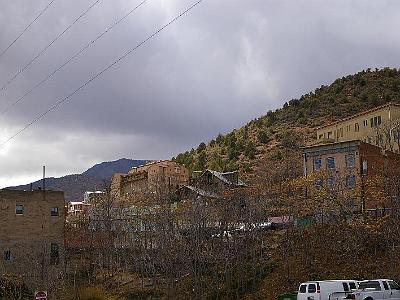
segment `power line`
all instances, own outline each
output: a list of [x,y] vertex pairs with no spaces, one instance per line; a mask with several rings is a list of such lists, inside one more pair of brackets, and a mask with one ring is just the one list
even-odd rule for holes
[[81,19],[96,5],[102,0],[97,0],[93,3],[81,14],[68,26],[59,34],[45,47],[33,58],[21,69],[16,73],[0,88],[0,92],[4,91],[8,85],[12,82],[27,69],[40,57],[59,39],[68,31]]
[[30,22],[26,28],[13,40],[11,44],[4,49],[0,54],[0,58],[17,42],[32,25],[45,13],[56,0],[53,0],[45,6],[31,23]]
[[51,73],[45,77],[39,82],[30,89],[26,91],[23,95],[0,112],[0,116],[1,116],[8,112],[12,108],[20,102],[27,96],[33,92],[36,89],[49,80],[58,72],[80,55],[99,40],[103,37],[115,27],[122,22],[127,18],[139,8],[149,0],[144,0],[114,23],[105,29],[106,30],[99,35],[85,46],[73,55],[68,59],[61,65]]
[[145,39],[134,47],[129,50],[128,51],[102,70],[94,75],[79,87],[71,93],[65,97],[61,99],[47,110],[38,116],[25,126],[10,137],[4,142],[0,146],[1,149],[8,143],[26,130],[30,127],[44,118],[47,114],[61,106],[65,102],[78,93],[88,85],[92,82],[99,78],[99,77],[133,53],[139,48],[145,44],[179,19],[185,15],[205,0],[199,0],[193,4],[189,7],[160,28],[150,35]]

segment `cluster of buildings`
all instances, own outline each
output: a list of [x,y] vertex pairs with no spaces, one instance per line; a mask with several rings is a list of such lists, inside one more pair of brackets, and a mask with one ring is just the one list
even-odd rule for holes
[[[148,197],[162,198],[166,195],[173,195],[173,201],[179,202],[188,199],[204,199],[221,198],[226,189],[246,187],[246,185],[239,177],[239,172],[219,172],[211,170],[190,174],[188,169],[173,161],[152,161],[142,166],[133,168],[126,174],[114,174],[111,179],[110,191],[85,192],[83,201],[70,203],[66,206],[63,193],[43,190],[25,191],[0,190],[0,219],[1,223],[0,238],[0,274],[18,273],[24,274],[25,278],[45,281],[62,276],[64,268],[65,254],[64,230],[67,219],[73,220],[87,213],[101,200],[108,197],[122,201],[131,201],[141,195]],[[359,208],[363,210],[375,207],[375,203],[366,202],[362,184],[372,177],[384,173],[396,172],[399,165],[400,125],[400,104],[387,104],[319,128],[316,133],[316,143],[304,148],[304,176],[325,173],[324,180],[316,179],[316,185],[334,186],[340,182],[346,190],[351,191],[361,186],[359,197]]]

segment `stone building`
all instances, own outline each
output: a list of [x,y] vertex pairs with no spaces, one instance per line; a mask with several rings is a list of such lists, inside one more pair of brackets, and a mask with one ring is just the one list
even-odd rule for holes
[[64,267],[64,228],[66,211],[63,192],[43,191],[39,190],[31,191],[0,190],[0,266],[0,274],[21,275],[24,281],[29,285],[35,288],[42,287],[48,287],[48,283],[53,283],[63,277]]
[[[350,141],[321,144],[304,148],[304,176],[321,174],[321,177],[316,176],[314,180],[314,187],[313,191],[318,193],[319,187],[323,186],[339,188],[341,192],[350,196],[356,194],[358,199],[354,199],[358,209],[371,209],[383,204],[377,202],[376,197],[368,197],[368,188],[366,188],[366,182],[379,176],[388,182],[394,179],[400,175],[398,168],[400,164],[400,155],[394,152],[386,151],[379,147],[358,140]],[[395,191],[387,191],[394,195],[398,192]]]
[[172,161],[159,161],[155,162],[152,162],[140,167],[135,167],[127,174],[122,174],[118,173],[113,175],[111,186],[111,193],[117,197],[122,197],[131,195],[138,193],[150,192],[154,194],[160,194],[174,191],[180,187],[188,184],[189,180],[189,173],[188,169]]
[[[388,103],[388,104],[374,108],[319,128],[317,131],[317,143],[332,142],[343,142],[347,141],[360,140],[370,144],[387,148],[396,152],[399,152],[400,134],[400,104]],[[388,133],[389,137],[386,133],[388,127],[392,127]]]

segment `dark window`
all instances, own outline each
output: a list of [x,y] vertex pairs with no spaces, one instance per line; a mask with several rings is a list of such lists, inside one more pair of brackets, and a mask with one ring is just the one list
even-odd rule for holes
[[357,288],[355,282],[350,282],[349,285],[351,290],[356,290]]
[[316,158],[318,159],[314,159],[314,163],[313,165],[314,171],[319,171],[321,168],[321,163],[322,165],[321,158]]
[[382,123],[381,116],[378,116],[377,119],[377,125],[380,125]]
[[10,261],[11,259],[11,251],[9,250],[5,251],[4,252],[4,260],[6,261]]
[[308,287],[308,293],[316,293],[316,285],[314,284],[309,284]]
[[400,286],[394,281],[388,281],[389,285],[392,290],[400,290]]
[[365,282],[360,282],[359,285],[359,289],[362,290],[369,288],[374,290],[376,291],[380,291],[381,289],[380,283],[377,281],[369,281]]
[[322,179],[317,179],[315,180],[314,180],[313,184],[315,189],[319,190],[320,189],[322,188],[323,184]]
[[332,187],[335,183],[335,178],[333,177],[329,177],[327,180],[327,182],[328,186]]
[[352,176],[347,176],[346,181],[346,186],[349,188],[354,188],[356,184],[356,180],[354,175],[350,175]]
[[301,285],[299,289],[299,293],[306,293],[306,291],[307,285],[303,284],[304,285]]
[[346,292],[350,291],[348,283],[344,282],[342,283],[344,291]]
[[355,132],[359,132],[359,124],[357,123],[355,123]]
[[383,285],[385,290],[389,290],[389,287],[387,282],[386,281],[382,281]]
[[58,207],[55,207],[51,208],[51,216],[59,216],[59,212]]
[[23,215],[24,211],[24,206],[19,204],[17,204],[16,207],[16,214],[19,215]]
[[355,159],[354,154],[349,154],[345,156],[346,166],[346,167],[351,168],[353,168],[355,165]]
[[326,160],[327,168],[331,170],[334,169],[335,169],[335,158],[333,157],[328,157]]
[[370,125],[372,128],[374,124],[374,120],[372,117],[370,120]]
[[59,262],[59,245],[54,243],[51,243],[51,250],[50,254],[51,262],[52,265],[57,265]]

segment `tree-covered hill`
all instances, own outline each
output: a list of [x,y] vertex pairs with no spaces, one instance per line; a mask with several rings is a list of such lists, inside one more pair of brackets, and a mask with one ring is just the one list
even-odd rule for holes
[[298,98],[286,102],[281,109],[274,111],[268,111],[267,114],[251,121],[242,127],[224,135],[220,134],[214,139],[207,143],[202,142],[197,148],[178,155],[174,159],[178,162],[185,165],[192,171],[208,168],[220,171],[226,171],[240,169],[246,177],[251,178],[263,164],[274,164],[285,159],[289,155],[299,153],[299,148],[314,139],[315,129],[319,126],[389,102],[400,102],[400,70],[396,69],[385,68],[372,70],[368,69],[353,75],[346,76],[338,79],[328,86],[323,85],[313,91]]

